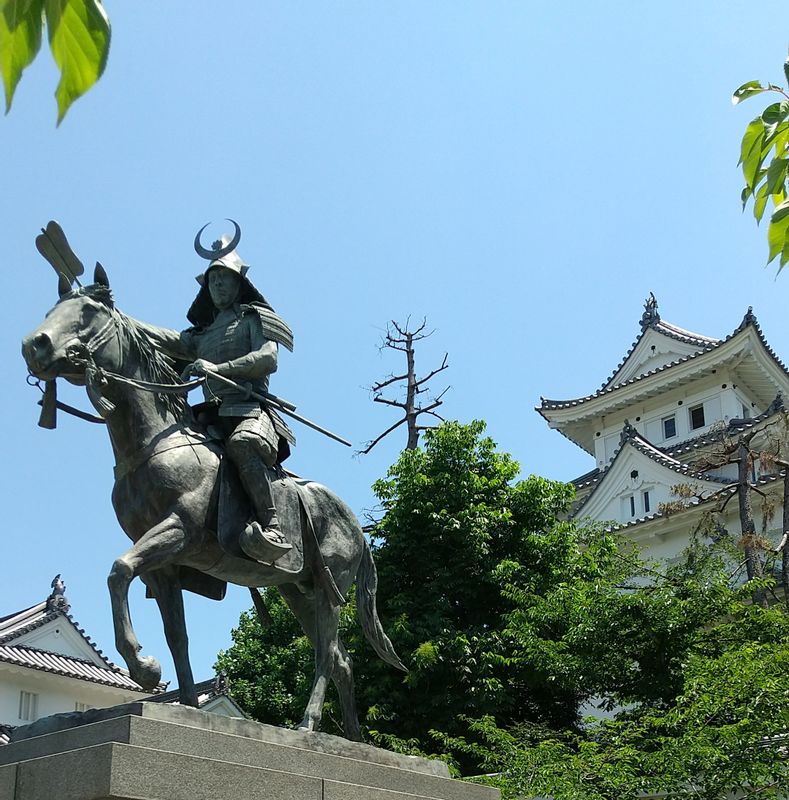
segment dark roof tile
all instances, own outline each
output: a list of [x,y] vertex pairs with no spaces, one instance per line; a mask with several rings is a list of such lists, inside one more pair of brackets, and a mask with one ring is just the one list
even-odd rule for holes
[[[7,663],[77,679],[137,692],[146,691],[130,677],[126,671],[108,661],[106,668],[98,666],[91,661],[28,646],[7,644],[0,644],[0,661]],[[164,687],[160,683],[160,690]]]

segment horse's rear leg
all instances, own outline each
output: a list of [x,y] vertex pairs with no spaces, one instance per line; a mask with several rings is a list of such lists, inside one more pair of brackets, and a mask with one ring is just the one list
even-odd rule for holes
[[161,676],[161,668],[155,658],[139,656],[141,648],[133,628],[128,603],[128,589],[131,581],[142,573],[167,566],[173,562],[183,550],[185,542],[185,533],[179,517],[173,514],[152,528],[129,550],[114,562],[108,578],[115,633],[116,647],[128,666],[131,677],[145,689],[152,690],[157,686]]
[[339,609],[329,602],[322,591],[315,591],[313,604],[316,633],[314,641],[315,655],[315,672],[312,689],[302,722],[298,727],[299,730],[314,731],[319,730],[328,682],[332,676],[338,652]]
[[302,730],[313,731],[319,728],[329,678],[333,679],[338,689],[346,737],[359,741],[360,733],[355,706],[350,658],[338,638],[339,609],[318,589],[305,596],[293,583],[278,587],[283,597],[313,645],[315,652],[315,675],[311,692],[303,720],[298,727]]
[[346,738],[353,741],[358,741],[362,740],[356,704],[352,660],[342,641],[338,639],[338,653],[332,678],[337,689],[342,713],[344,733]]
[[151,591],[158,605],[162,619],[166,638],[175,666],[181,704],[198,707],[198,698],[195,688],[191,666],[189,661],[188,640],[182,592],[176,567],[166,567],[140,576]]

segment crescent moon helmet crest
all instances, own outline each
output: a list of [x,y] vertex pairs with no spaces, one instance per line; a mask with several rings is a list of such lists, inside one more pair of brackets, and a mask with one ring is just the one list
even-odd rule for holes
[[237,222],[229,218],[226,220],[234,225],[235,232],[230,242],[223,246],[221,240],[214,242],[214,249],[208,249],[203,246],[200,240],[203,231],[212,223],[206,223],[197,233],[194,242],[194,247],[196,252],[200,257],[209,261],[214,261],[220,259],[234,251],[240,242],[241,234],[241,229]]

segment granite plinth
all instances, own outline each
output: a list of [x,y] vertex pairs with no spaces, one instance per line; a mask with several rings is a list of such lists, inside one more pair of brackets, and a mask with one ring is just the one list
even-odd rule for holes
[[194,709],[150,703],[134,703],[123,706],[81,713],[57,715],[16,730],[11,742],[0,750],[0,800],[126,800],[217,800],[222,797],[237,800],[301,800],[404,800],[409,797],[436,800],[497,800],[497,790],[450,779],[444,763],[404,756],[325,734],[300,732],[205,713]]

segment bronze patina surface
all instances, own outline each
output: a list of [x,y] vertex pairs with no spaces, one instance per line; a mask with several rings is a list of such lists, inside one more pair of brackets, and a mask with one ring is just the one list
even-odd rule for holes
[[[62,260],[45,246],[40,248],[58,272],[61,297],[38,328],[23,340],[23,353],[31,374],[51,385],[59,376],[86,387],[90,401],[106,423],[116,461],[113,503],[121,527],[135,544],[114,562],[108,578],[117,646],[133,678],[145,688],[156,687],[162,670],[155,658],[141,655],[129,612],[128,593],[130,582],[139,576],[158,603],[184,704],[198,703],[189,661],[182,592],[186,588],[220,599],[226,582],[249,587],[276,586],[315,647],[316,677],[300,728],[315,731],[320,722],[327,683],[332,679],[338,689],[346,737],[360,739],[351,663],[338,633],[339,607],[351,584],[356,580],[358,613],[365,634],[378,655],[393,666],[404,669],[378,619],[375,600],[377,578],[371,552],[354,513],[337,495],[314,481],[289,479],[279,465],[294,437],[277,413],[244,391],[245,386],[264,397],[276,365],[277,345],[293,346],[289,329],[246,278],[246,267],[226,242],[216,245],[189,315],[193,327],[181,333],[135,321],[115,308],[105,270],[97,263],[93,284],[71,288],[77,276],[73,258]],[[196,419],[184,398],[182,378],[174,369],[172,357],[188,360],[187,374],[216,374],[234,381],[241,389],[207,381],[208,399],[219,398],[204,420]],[[284,552],[263,558],[248,541],[262,531],[250,530],[242,486],[251,497],[255,520],[265,534],[274,527],[287,545]],[[228,460],[239,466],[238,472],[226,468]]]

